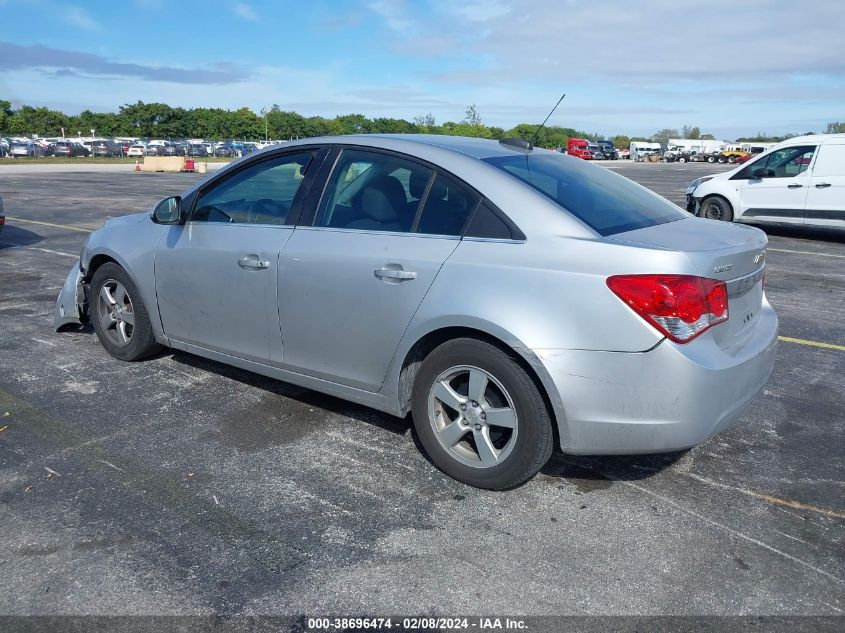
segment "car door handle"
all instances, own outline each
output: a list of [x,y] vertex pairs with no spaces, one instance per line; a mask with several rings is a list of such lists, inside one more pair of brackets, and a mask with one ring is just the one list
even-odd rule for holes
[[417,273],[413,271],[407,271],[399,269],[394,269],[382,268],[374,271],[374,274],[377,278],[402,281],[407,280],[412,280],[416,278]]
[[817,188],[826,188],[831,186],[831,183],[819,183],[814,186]]
[[793,184],[789,184],[788,187],[789,189],[793,189],[802,188],[804,184],[800,184],[794,183]]
[[238,265],[242,268],[252,270],[261,270],[268,269],[270,265],[269,261],[261,260],[256,256],[250,254],[249,256],[245,256],[238,259]]

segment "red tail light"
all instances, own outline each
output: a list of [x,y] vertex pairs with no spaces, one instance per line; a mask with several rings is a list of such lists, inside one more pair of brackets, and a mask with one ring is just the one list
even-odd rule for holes
[[608,277],[607,286],[638,314],[664,335],[677,343],[687,343],[714,325],[729,320],[727,287],[724,281],[684,275],[625,275]]

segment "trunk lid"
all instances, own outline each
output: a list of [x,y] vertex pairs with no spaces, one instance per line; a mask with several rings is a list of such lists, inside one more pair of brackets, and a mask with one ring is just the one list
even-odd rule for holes
[[[713,337],[721,348],[728,350],[741,346],[751,332],[758,318],[763,299],[763,277],[767,236],[763,231],[749,226],[699,218],[688,218],[681,220],[615,235],[608,239],[615,242],[682,252],[689,258],[698,276],[725,281],[727,285],[729,304],[729,321],[712,328]],[[674,273],[679,271],[654,270],[655,273]]]

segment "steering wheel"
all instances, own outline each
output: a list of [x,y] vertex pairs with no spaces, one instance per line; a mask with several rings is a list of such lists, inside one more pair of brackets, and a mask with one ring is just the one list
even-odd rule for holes
[[250,223],[271,224],[281,224],[286,217],[288,210],[286,206],[274,199],[257,199],[251,203],[249,209]]

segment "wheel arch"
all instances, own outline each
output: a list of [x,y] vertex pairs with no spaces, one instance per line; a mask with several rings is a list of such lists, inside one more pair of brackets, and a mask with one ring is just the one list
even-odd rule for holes
[[89,254],[87,258],[87,262],[83,262],[84,272],[84,280],[89,286],[97,269],[107,263],[113,263],[119,266],[124,270],[138,290],[150,317],[153,331],[158,342],[164,345],[169,345],[161,320],[158,302],[154,287],[150,288],[140,282],[139,275],[143,277],[143,270],[137,274],[124,258],[108,248],[98,248],[93,255]]
[[565,430],[566,420],[560,395],[544,365],[534,352],[523,345],[519,340],[505,332],[498,332],[495,327],[485,327],[481,324],[472,324],[452,325],[440,324],[416,335],[403,354],[397,354],[401,359],[395,380],[397,401],[401,416],[409,413],[414,380],[424,359],[437,347],[451,340],[462,338],[471,338],[487,342],[515,359],[534,382],[543,398],[550,416],[555,436],[554,441],[559,447],[561,434],[569,435]]

